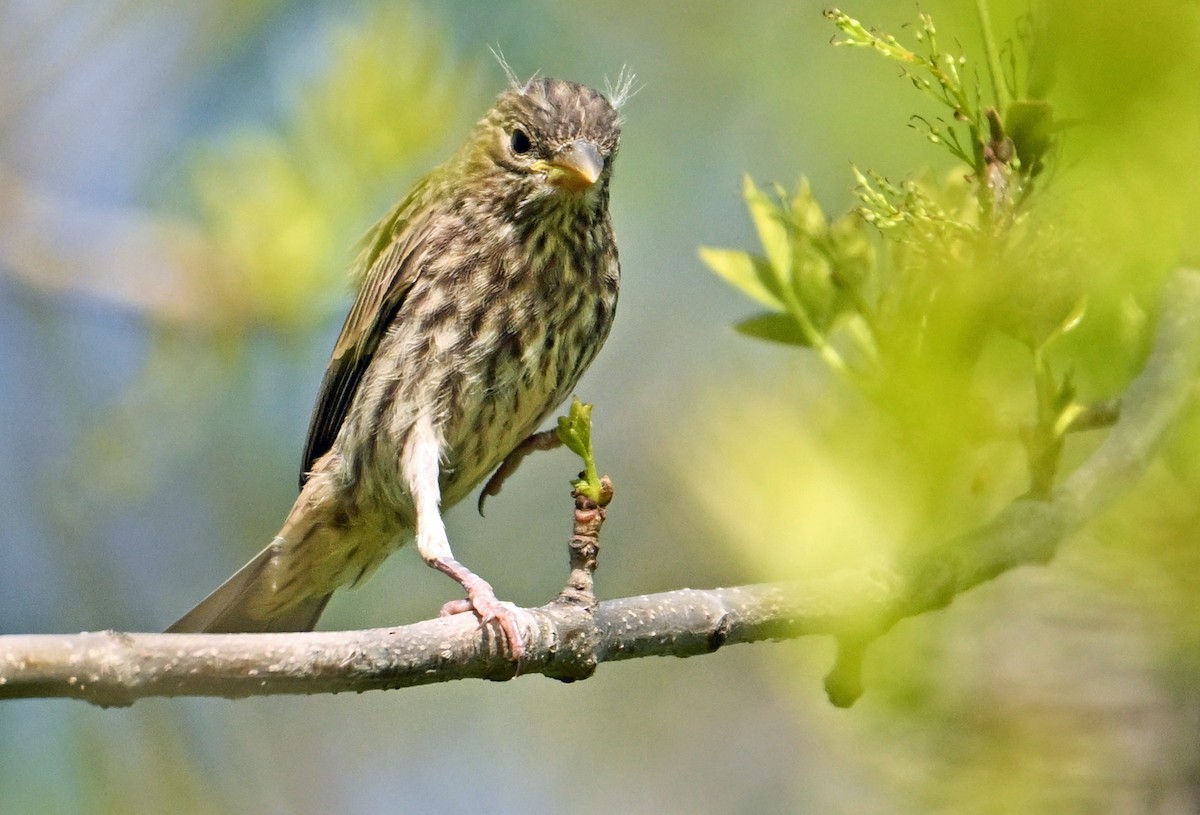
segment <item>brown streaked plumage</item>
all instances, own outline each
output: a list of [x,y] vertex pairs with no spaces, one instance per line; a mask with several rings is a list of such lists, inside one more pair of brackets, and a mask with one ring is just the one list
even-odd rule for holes
[[439,512],[461,500],[566,398],[608,335],[617,300],[619,265],[608,210],[609,183],[621,131],[613,102],[587,87],[560,80],[537,78],[505,90],[456,155],[425,178],[369,232],[356,265],[358,290],[321,385],[305,448],[300,494],[276,539],[169,631],[284,631],[312,629],[333,590],[358,582],[413,535],[426,562],[457,580],[467,590],[467,603],[446,604],[456,610],[473,609],[484,622],[497,620],[517,657],[522,647],[512,612],[498,602],[490,586],[453,558]]

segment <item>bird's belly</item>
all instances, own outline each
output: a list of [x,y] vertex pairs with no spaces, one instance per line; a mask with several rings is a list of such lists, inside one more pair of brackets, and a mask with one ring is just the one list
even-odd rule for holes
[[443,506],[448,507],[462,499],[487,477],[518,444],[535,431],[546,416],[562,399],[556,378],[551,376],[540,381],[534,374],[516,376],[512,381],[497,386],[469,388],[463,401],[465,410],[445,427],[446,447],[442,478]]

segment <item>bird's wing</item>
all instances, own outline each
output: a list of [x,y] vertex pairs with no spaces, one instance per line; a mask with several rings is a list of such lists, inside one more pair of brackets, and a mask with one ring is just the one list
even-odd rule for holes
[[321,384],[309,427],[300,476],[300,487],[304,485],[315,461],[331,448],[344,421],[351,402],[380,342],[424,265],[428,243],[431,212],[422,206],[427,180],[421,182],[367,234],[356,267],[364,271],[355,300],[343,326]]

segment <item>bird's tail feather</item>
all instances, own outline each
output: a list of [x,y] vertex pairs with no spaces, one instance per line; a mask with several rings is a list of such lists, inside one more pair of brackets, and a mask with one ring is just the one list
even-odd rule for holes
[[196,606],[167,629],[167,633],[257,633],[307,631],[312,630],[329,600],[331,594],[305,598],[265,617],[254,614],[253,609],[259,605],[264,591],[270,590],[264,585],[272,571],[270,567],[277,553],[277,547],[274,543],[268,546]]

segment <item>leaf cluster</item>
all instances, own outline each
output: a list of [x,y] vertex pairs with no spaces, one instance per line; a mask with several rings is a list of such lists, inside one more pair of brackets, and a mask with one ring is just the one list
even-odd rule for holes
[[735,328],[748,336],[817,349],[835,368],[844,369],[844,363],[829,342],[829,336],[842,318],[867,314],[868,285],[872,282],[875,268],[875,252],[862,219],[853,212],[831,222],[814,199],[807,181],[802,182],[797,192],[790,197],[777,185],[770,194],[761,191],[748,176],[744,183],[744,196],[764,251],[760,254],[726,249],[702,248],[701,257],[714,272],[767,309],[739,323]]
[[[752,337],[811,349],[871,400],[925,439],[956,432],[995,439],[997,432],[1024,442],[1032,492],[1043,493],[1052,479],[1067,432],[1096,423],[1073,421],[1078,416],[1112,417],[1112,411],[1093,411],[1079,399],[1069,366],[1059,375],[1049,361],[1049,347],[1085,319],[1087,301],[1080,277],[1076,248],[1056,229],[1029,215],[1060,136],[1049,102],[1021,97],[1016,62],[1004,71],[981,3],[981,21],[991,82],[988,100],[965,55],[942,48],[931,16],[920,14],[913,48],[834,9],[824,14],[843,35],[834,44],[869,48],[898,65],[911,85],[945,109],[945,118],[913,117],[912,125],[956,160],[957,168],[941,178],[922,171],[896,183],[872,171],[853,168],[858,206],[835,219],[822,210],[804,179],[792,196],[777,186],[768,194],[747,178],[744,196],[762,251],[703,248],[699,255],[712,271],[766,309],[736,324],[737,330]],[[1014,338],[1028,351],[1027,381],[1034,395],[1034,410],[1023,427],[998,428],[994,408],[978,389],[993,373],[980,363],[993,336]]]

